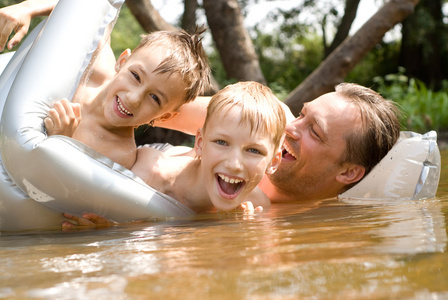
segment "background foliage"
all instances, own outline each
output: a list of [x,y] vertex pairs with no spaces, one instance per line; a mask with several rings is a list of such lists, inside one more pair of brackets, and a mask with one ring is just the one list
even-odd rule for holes
[[[448,131],[448,52],[448,33],[445,16],[437,17],[431,9],[434,0],[422,0],[412,17],[408,19],[403,27],[406,32],[401,40],[384,41],[376,46],[350,73],[344,80],[348,82],[355,82],[372,88],[398,103],[403,112],[403,129],[424,132],[432,129],[440,131]],[[331,28],[335,28],[343,13],[343,0],[331,1],[327,0],[313,1],[298,1],[297,8],[286,10],[279,9],[271,11],[266,20],[248,29],[252,37],[263,73],[269,85],[281,100],[283,99],[319,65],[324,58],[327,45],[327,35],[331,36]],[[117,57],[126,47],[132,49],[140,42],[140,35],[145,33],[125,4],[112,34],[112,47]],[[207,48],[215,79],[223,86],[236,80],[227,78],[216,50],[211,43]],[[239,1],[244,15],[254,0]],[[406,63],[405,54],[409,56],[412,51],[416,58],[413,64]],[[437,70],[430,64],[436,53],[440,61]],[[0,0],[1,7],[21,1],[15,0]],[[313,19],[303,18],[303,14],[314,15]],[[436,43],[429,37],[436,32]],[[43,18],[33,20],[33,27]],[[267,30],[266,24],[275,24]],[[448,1],[442,0],[443,5]]]

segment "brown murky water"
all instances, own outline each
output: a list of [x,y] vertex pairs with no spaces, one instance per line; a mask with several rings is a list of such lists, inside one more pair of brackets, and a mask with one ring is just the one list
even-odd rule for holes
[[35,231],[0,235],[0,298],[15,299],[281,299],[448,299],[447,217],[448,213],[448,151],[442,151],[442,173],[437,198],[423,201],[393,202],[351,201],[329,200],[311,204],[277,205],[267,212],[254,216],[248,216],[241,213],[202,215],[193,220],[135,224],[99,230],[69,232],[53,231]]

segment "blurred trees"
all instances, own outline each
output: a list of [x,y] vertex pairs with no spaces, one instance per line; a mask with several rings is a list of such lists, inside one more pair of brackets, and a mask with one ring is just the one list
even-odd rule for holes
[[[113,46],[119,54],[126,47],[133,48],[139,40],[139,34],[144,32],[181,27],[189,31],[193,28],[197,18],[201,18],[201,23],[207,22],[213,39],[212,46],[207,48],[213,69],[213,73],[220,87],[239,80],[253,80],[265,83],[297,113],[303,103],[333,89],[334,85],[342,81],[351,81],[375,88],[374,77],[397,72],[399,66],[403,66],[408,78],[414,77],[435,90],[444,87],[443,82],[448,76],[448,32],[443,7],[448,0],[370,0],[385,4],[356,34],[349,35],[355,16],[358,11],[360,0],[301,0],[293,7],[281,7],[270,11],[265,19],[251,27],[244,25],[245,17],[255,4],[269,5],[270,0],[183,0],[184,12],[176,23],[170,24],[164,20],[152,5],[150,0],[126,0],[113,34]],[[382,36],[396,24],[401,24],[401,38],[384,40]],[[20,0],[0,0],[0,6],[9,5]],[[165,5],[179,4],[179,1],[165,0]]]
[[442,80],[448,76],[448,63],[446,59],[448,56],[448,43],[447,26],[443,20],[444,16],[442,10],[443,3],[447,1],[439,0],[421,0],[421,4],[417,6],[415,13],[408,18],[403,22],[402,33],[402,40],[399,59],[400,65],[404,67],[408,76],[414,77],[418,78],[432,88],[439,89],[442,87]]
[[[297,34],[310,32],[314,28],[321,28],[322,46],[322,55],[312,48],[313,55],[317,55],[322,60],[318,66],[313,66],[312,72],[305,80],[293,81],[293,88],[289,84],[290,92],[285,101],[296,115],[304,102],[309,101],[324,93],[331,91],[337,83],[343,81],[350,72],[366,55],[371,49],[381,42],[384,34],[412,13],[419,0],[402,0],[386,1],[385,5],[352,37],[348,35],[356,14],[360,0],[330,1],[325,0],[317,1],[304,0],[294,8],[288,11],[279,10],[277,15],[282,15],[286,23],[279,25],[284,31],[280,33],[290,37],[295,36],[297,43],[301,38]],[[264,74],[269,71],[259,66],[267,56],[258,42],[253,43],[247,30],[244,26],[244,9],[250,5],[249,1],[225,0],[203,0],[203,6],[209,27],[227,79],[242,80],[251,80],[274,85],[274,89],[279,87],[278,83],[274,77],[272,81],[265,79]],[[195,0],[184,0],[186,16],[182,19],[192,27],[192,20],[197,3]],[[315,17],[314,22],[318,22],[320,26],[313,24],[301,24],[299,17],[305,13],[314,12]],[[128,4],[132,11],[135,3],[146,3],[147,10],[153,10],[149,0],[129,0]],[[153,18],[152,23],[160,23],[162,27],[166,27],[158,14],[148,14],[144,18]],[[335,29],[331,44],[326,41],[332,35],[327,32],[328,23],[332,21]],[[309,62],[305,61],[296,66],[290,62],[284,60],[283,64],[289,64],[285,72],[291,71],[291,67],[299,67]],[[293,43],[292,47],[285,51],[300,52],[302,44]],[[141,4],[136,13],[137,19],[141,20],[140,16],[146,8]],[[272,54],[280,53],[284,49],[280,48]],[[260,46],[256,53],[254,46]],[[441,5],[434,10],[441,10]],[[340,12],[342,4],[345,8]],[[270,38],[264,35],[265,40]],[[267,59],[276,59],[274,56]],[[401,57],[406,61],[406,56]]]

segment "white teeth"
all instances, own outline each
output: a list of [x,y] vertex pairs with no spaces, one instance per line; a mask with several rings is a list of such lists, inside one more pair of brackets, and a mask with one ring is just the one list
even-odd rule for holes
[[242,182],[244,181],[240,179],[230,178],[224,175],[220,174],[218,176],[223,180],[226,182],[233,184],[236,184]]
[[117,96],[117,106],[119,111],[124,114],[131,115],[133,114],[130,112],[125,108],[123,106],[121,103],[120,99]]
[[286,144],[284,144],[284,147],[287,152],[295,158],[297,159],[297,158],[292,151],[292,149]]

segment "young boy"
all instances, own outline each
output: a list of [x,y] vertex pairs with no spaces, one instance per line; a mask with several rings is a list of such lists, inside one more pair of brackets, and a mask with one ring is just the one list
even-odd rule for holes
[[149,185],[158,190],[178,200],[197,212],[206,211],[214,207],[223,211],[228,211],[238,207],[241,203],[249,201],[261,206],[270,206],[270,201],[259,189],[255,189],[265,172],[270,173],[274,172],[281,160],[280,147],[286,121],[285,114],[278,100],[267,87],[255,82],[242,82],[228,86],[213,96],[207,110],[206,120],[202,128],[197,131],[194,149],[180,154],[177,146],[163,152],[149,147],[143,147],[138,150],[137,162],[131,170]]
[[[185,150],[186,147],[171,147],[163,152],[151,147],[146,146],[138,149],[137,161],[131,170],[149,185],[181,202],[196,212],[202,212],[217,209],[223,211],[233,210],[245,202],[251,202],[255,206],[266,207],[270,205],[269,199],[257,186],[265,173],[273,173],[281,162],[280,148],[286,123],[285,113],[279,101],[266,86],[255,82],[241,82],[228,86],[213,96],[207,108],[207,115],[203,127],[197,131],[194,148]],[[107,221],[93,214],[85,214],[84,219],[69,215],[67,217],[83,225],[98,225]],[[70,228],[74,225],[64,223],[63,228]]]
[[[162,122],[173,117],[181,105],[195,99],[209,81],[209,67],[200,37],[202,30],[191,35],[183,31],[160,31],[145,36],[131,54],[130,50],[124,51],[116,62],[108,45],[103,50],[84,84],[80,84],[71,103],[66,100],[56,102],[45,121],[46,130],[49,135],[59,134],[73,137],[125,167],[129,169],[134,165],[137,155],[137,149],[134,138],[134,128],[144,124],[152,124],[155,120]],[[80,107],[72,104],[79,103]]]

